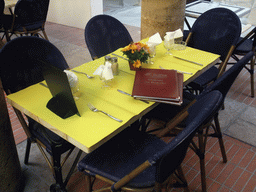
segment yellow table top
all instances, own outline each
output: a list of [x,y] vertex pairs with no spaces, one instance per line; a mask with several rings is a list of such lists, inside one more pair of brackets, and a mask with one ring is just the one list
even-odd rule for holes
[[[133,84],[135,75],[135,71],[130,71],[129,66],[127,61],[120,58],[118,59],[119,67],[119,75],[115,76],[111,83],[111,88],[102,88],[102,83],[98,76],[90,80],[84,74],[77,74],[80,86],[80,97],[76,102],[81,117],[75,115],[66,119],[62,119],[46,108],[46,104],[52,97],[49,90],[39,84],[34,85],[8,96],[7,99],[10,104],[19,110],[37,121],[87,153],[92,151],[120,132],[133,122],[156,106],[157,104],[153,102],[147,104],[126,95],[119,93],[116,89],[120,89],[128,93],[132,93]],[[175,58],[173,56],[164,54],[166,51],[161,43],[156,49],[156,55],[154,65],[148,64],[142,67],[155,68],[159,69],[159,65],[167,69],[176,69],[193,73],[193,75],[184,74],[184,81],[186,84],[218,61],[219,56],[187,47],[184,51],[180,51],[173,54],[186,55],[189,59],[203,64],[203,66],[196,65],[192,63]],[[98,59],[84,64],[76,68],[76,70],[83,71],[91,75],[99,66],[103,64],[104,58]],[[98,108],[122,120],[122,123],[116,121],[101,113],[91,112],[87,106],[89,102]],[[122,56],[121,49],[118,49],[115,53]]]

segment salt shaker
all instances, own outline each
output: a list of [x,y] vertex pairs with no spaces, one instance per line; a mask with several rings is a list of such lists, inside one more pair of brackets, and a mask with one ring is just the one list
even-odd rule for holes
[[105,59],[104,66],[106,63],[107,62],[111,63],[111,57],[109,56],[105,56]]
[[111,59],[112,67],[113,75],[118,75],[119,71],[118,70],[118,61],[117,57],[112,57]]

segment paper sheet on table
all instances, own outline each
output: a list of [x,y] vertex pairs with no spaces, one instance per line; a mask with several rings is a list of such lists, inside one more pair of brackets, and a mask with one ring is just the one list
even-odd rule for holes
[[162,41],[161,37],[159,33],[157,33],[155,34],[149,38],[148,43],[147,41],[147,45],[150,47],[153,47],[158,45],[162,43]]
[[66,70],[63,71],[67,74],[67,75],[70,86],[72,88],[76,87],[78,84],[78,77],[73,72]]
[[166,32],[166,36],[168,36],[165,38],[174,38],[175,39],[183,37],[183,33],[182,33],[181,29],[177,29],[179,30],[176,30],[172,32]]
[[98,75],[102,78],[106,80],[110,80],[114,78],[111,66],[112,64],[108,62],[106,62],[105,65],[101,65],[97,68],[93,74],[94,75]]

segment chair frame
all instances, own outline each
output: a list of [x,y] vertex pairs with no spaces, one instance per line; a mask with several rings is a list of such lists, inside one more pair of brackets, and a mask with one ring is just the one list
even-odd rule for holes
[[[207,137],[209,136],[213,136],[218,138],[219,143],[222,155],[223,161],[225,163],[227,162],[227,158],[225,150],[225,148],[218,118],[218,112],[215,112],[215,113],[212,119],[208,119],[210,120],[205,124],[199,128],[195,136],[196,137],[198,137],[198,144],[196,144],[196,142],[192,140],[190,146],[190,147],[196,154],[199,157],[200,161],[201,183],[202,191],[206,192],[206,186],[207,188],[206,182],[205,161],[205,152],[207,141]],[[162,131],[157,130],[153,130],[152,132],[156,131],[160,131],[157,133],[157,137],[162,138],[164,137],[175,136],[181,131],[184,129],[178,126],[182,121],[188,117],[188,108],[192,106],[196,101],[196,99],[195,99],[191,102],[183,109],[168,122],[165,127]],[[210,126],[211,127],[215,130],[213,134],[208,134]],[[215,125],[212,122],[214,119]]]
[[[23,114],[17,109],[13,107],[13,109],[18,119],[21,124],[23,129],[27,136],[27,143],[24,161],[24,164],[28,165],[28,161],[29,157],[31,143],[35,143],[38,147],[50,168],[51,171],[57,183],[51,186],[51,190],[54,190],[54,188],[65,188],[74,170],[76,165],[78,162],[80,157],[81,157],[82,152],[80,149],[68,173],[64,182],[63,181],[61,168],[60,170],[59,167],[63,167],[65,163],[71,154],[73,152],[74,148],[70,149],[68,153],[65,156],[62,162],[61,161],[61,155],[58,151],[53,149],[51,159],[48,158],[46,152],[43,150],[46,150],[46,146],[39,140],[38,139],[33,137],[24,118],[24,114]],[[8,94],[11,94],[10,90]]]
[[[205,150],[207,142],[207,139],[209,136],[218,138],[218,140],[223,160],[224,163],[228,162],[227,161],[227,156],[225,150],[224,142],[223,140],[218,117],[218,112],[217,110],[213,117],[214,122],[213,124],[212,121],[209,121],[203,126],[199,129],[196,135],[198,138],[198,144],[192,141],[190,146],[193,151],[197,154],[200,160],[200,167],[201,173],[202,187],[203,191],[206,191],[205,168],[205,160],[204,158],[205,154]],[[167,129],[162,130],[158,133],[158,137],[173,136],[177,135],[178,132],[184,128],[179,127],[175,126],[178,125],[187,115],[186,110],[197,100],[195,99],[194,99],[166,124]],[[239,68],[236,68],[240,70],[239,71],[238,75],[242,69],[251,58],[255,57],[252,51],[246,55],[246,57],[242,58],[242,60],[237,62],[243,62],[239,64],[238,63]],[[218,79],[214,87],[214,84],[210,85],[202,94],[205,94],[212,91],[216,89],[218,90],[222,90],[221,85],[223,84],[217,83]],[[222,91],[223,97],[223,104],[226,95],[229,89]],[[233,70],[232,75],[232,77],[230,73],[228,77],[231,77],[236,78],[236,77],[233,72],[236,72],[234,71]],[[209,128],[212,128],[214,132],[213,133],[209,133]],[[231,87],[233,83],[231,80],[229,85],[226,85]],[[150,132],[158,131],[160,130],[154,130]]]
[[[153,190],[157,192],[161,192],[161,188],[165,188],[166,190],[171,187],[177,187],[178,184],[176,183],[172,185],[168,185],[168,181],[174,176],[178,181],[180,185],[178,186],[183,187],[184,187],[185,191],[188,192],[189,190],[188,188],[186,179],[181,166],[178,166],[176,171],[164,182],[164,185],[159,184],[161,183],[156,183],[154,187],[147,188],[143,189],[135,188],[123,187],[141,173],[148,168],[152,166],[149,161],[145,161],[145,162],[128,174],[123,178],[117,182],[115,182],[99,175],[95,175],[94,181],[92,181],[92,177],[88,175],[85,175],[85,183],[86,181],[85,190],[87,192],[93,192],[112,191],[116,191],[116,189],[121,189],[127,191],[131,191],[142,192],[151,191]],[[92,190],[92,187],[94,182],[96,178],[106,182],[112,185],[103,189],[96,190]]]
[[[67,153],[63,158],[61,163],[61,157],[63,153],[59,151],[58,147],[63,143],[61,142],[55,141],[48,137],[46,132],[42,129],[42,134],[49,144],[51,148],[51,158],[48,157],[46,153],[46,148],[47,148],[38,138],[34,137],[29,129],[28,121],[23,113],[14,107],[13,108],[15,113],[23,129],[27,136],[27,144],[25,154],[24,163],[28,165],[29,156],[31,145],[31,143],[35,143],[38,147],[50,168],[51,171],[56,181],[56,183],[51,185],[50,190],[52,191],[56,191],[60,190],[65,191],[67,190],[65,188],[81,156],[82,152],[83,151],[79,150],[75,159],[64,181],[63,180],[62,168],[66,162],[68,158],[73,151],[75,147],[75,146],[67,148]],[[44,42],[49,43],[48,41],[37,37],[19,37],[7,43],[6,46],[13,41],[20,41],[20,39],[23,39],[21,44],[24,42],[27,42],[28,39],[32,39],[39,40],[39,42],[40,42]],[[2,83],[5,91],[7,95],[11,94],[11,87],[7,87]],[[22,88],[18,87],[17,88],[14,92],[18,91]],[[50,47],[54,50],[58,49],[54,46]],[[63,67],[67,67],[65,63],[63,63]],[[36,42],[36,45],[40,46],[38,42]],[[8,47],[8,52],[10,49],[10,47]],[[59,58],[60,60],[65,58]],[[57,64],[60,66],[60,63]],[[4,80],[2,79],[0,78],[0,80]],[[0,53],[3,54],[5,53]],[[35,80],[34,83],[36,82]]]
[[[148,159],[146,161],[132,171],[117,182],[115,182],[102,176],[98,175],[91,176],[87,174],[85,174],[85,183],[86,181],[85,190],[86,192],[90,192],[115,191],[123,190],[128,191],[134,191],[143,192],[152,191],[161,192],[162,187],[166,190],[171,187],[183,187],[186,192],[188,192],[189,191],[187,182],[181,166],[178,166],[172,175],[170,175],[168,179],[162,184],[156,182],[154,187],[144,188],[143,189],[139,188],[134,188],[126,187],[125,185],[130,182],[130,181],[136,177],[145,170],[152,166]],[[106,182],[110,184],[112,186],[106,187],[103,189],[96,190],[92,190],[93,184],[96,179],[99,179]],[[168,181],[174,177],[177,181],[177,182],[173,184],[169,184]],[[185,118],[188,116],[182,116]],[[88,172],[85,169],[84,172]],[[90,173],[89,170],[88,173]]]
[[[47,21],[42,22],[42,25],[40,29],[32,30],[27,30],[25,26],[22,26],[23,30],[24,31],[19,31],[15,30],[16,18],[17,20],[18,15],[16,15],[15,10],[19,6],[19,2],[23,0],[19,0],[16,5],[14,11],[13,15],[12,13],[13,18],[12,21],[11,29],[6,31],[6,37],[7,41],[10,41],[10,39],[13,34],[23,36],[21,35],[25,35],[24,34],[28,36],[30,33],[32,37],[33,36],[39,36],[44,39],[49,40],[47,35],[45,31],[45,22]],[[48,6],[49,8],[49,4],[48,2]],[[42,32],[43,34],[39,33]],[[11,33],[11,35],[8,34]]]
[[[170,178],[171,180],[171,176],[166,180],[164,181],[163,185],[159,183],[155,183],[155,187],[140,189],[128,188],[124,186],[127,184],[146,169],[152,166],[152,162],[150,160],[146,160],[146,161],[118,181],[116,182],[110,180],[105,178],[104,176],[96,175],[92,173],[91,174],[89,170],[84,170],[84,172],[89,174],[86,174],[86,190],[84,190],[88,192],[92,191],[92,187],[93,183],[92,178],[97,178],[106,182],[112,185],[111,187],[107,187],[103,189],[97,190],[94,191],[105,191],[109,190],[114,191],[124,190],[131,191],[149,191],[147,190],[161,191],[161,190],[164,186],[167,191],[168,187],[168,182]],[[163,137],[177,126],[178,124],[189,116],[189,108],[197,101],[193,101],[182,111],[177,115],[175,115],[179,118],[173,118],[172,122],[171,122],[160,132],[156,135],[159,139]],[[215,103],[214,108],[212,108],[211,115],[207,116],[202,123],[201,121],[200,124],[196,130],[193,130],[195,134],[199,128],[200,131],[204,126],[204,122],[210,122],[214,117],[215,112],[216,112],[221,105],[223,99],[221,94],[220,95],[218,103],[219,104]],[[183,187],[185,187],[185,191],[189,191],[185,177],[181,167],[180,165],[176,170],[175,175],[181,183],[175,183],[170,186],[177,186],[177,184],[179,184]],[[194,135],[190,135],[190,136],[194,138]],[[221,92],[218,91],[214,91],[219,93]],[[204,164],[202,164],[203,166],[204,168]],[[192,113],[194,112],[193,110]]]
[[[232,43],[226,55],[225,56],[224,60],[220,61],[222,62],[217,64],[219,65],[218,68],[218,74],[216,78],[217,79],[225,72],[226,68],[227,65],[229,60],[232,56],[232,55],[234,52],[236,48],[236,44],[238,44],[234,42],[236,39],[234,38]],[[189,32],[188,37],[187,37],[186,42],[188,45],[193,35],[193,31],[190,31]],[[188,86],[186,86],[188,90],[193,91],[191,90],[195,91],[196,94],[200,93],[203,90],[194,90]],[[209,10],[201,15],[198,19],[202,16],[208,12],[212,11],[216,9],[223,9],[225,8],[215,8],[215,9]],[[210,84],[213,82],[208,82],[208,84]],[[194,28],[192,26],[191,30]],[[185,22],[187,23],[186,20],[185,18]],[[241,30],[241,26],[239,25],[240,26],[240,30]],[[238,37],[237,37],[237,41],[238,41]],[[235,15],[235,14],[236,13],[232,14]]]
[[[233,53],[231,57],[237,61],[241,60],[235,55],[243,56],[247,54],[246,53],[242,54],[243,53],[236,52],[236,48],[243,44],[247,39],[249,39],[253,41],[252,50],[250,51],[252,51],[256,54],[255,50],[256,44],[256,27],[255,27],[244,37],[243,37],[241,41],[237,44]],[[249,69],[246,65],[245,68],[250,74],[251,93],[251,97],[254,97],[255,95],[255,89],[254,76],[254,72],[255,66],[254,68],[255,62],[255,58],[256,56],[254,56],[251,60],[250,65],[249,63],[250,67]],[[227,63],[230,64],[235,64],[233,63]]]

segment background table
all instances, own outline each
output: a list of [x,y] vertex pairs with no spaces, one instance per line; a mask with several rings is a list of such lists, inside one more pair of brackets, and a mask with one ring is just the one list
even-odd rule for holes
[[[211,9],[221,7],[229,9],[237,14],[238,17],[241,18],[246,15],[250,13],[250,8],[233,5],[231,5],[215,2],[203,1],[200,0],[193,2],[186,5],[185,15],[188,22],[191,27],[197,18],[203,13]],[[188,30],[188,26],[184,25],[184,30]],[[244,26],[246,25],[242,25],[242,28],[246,27]],[[243,32],[243,29],[242,30]]]

